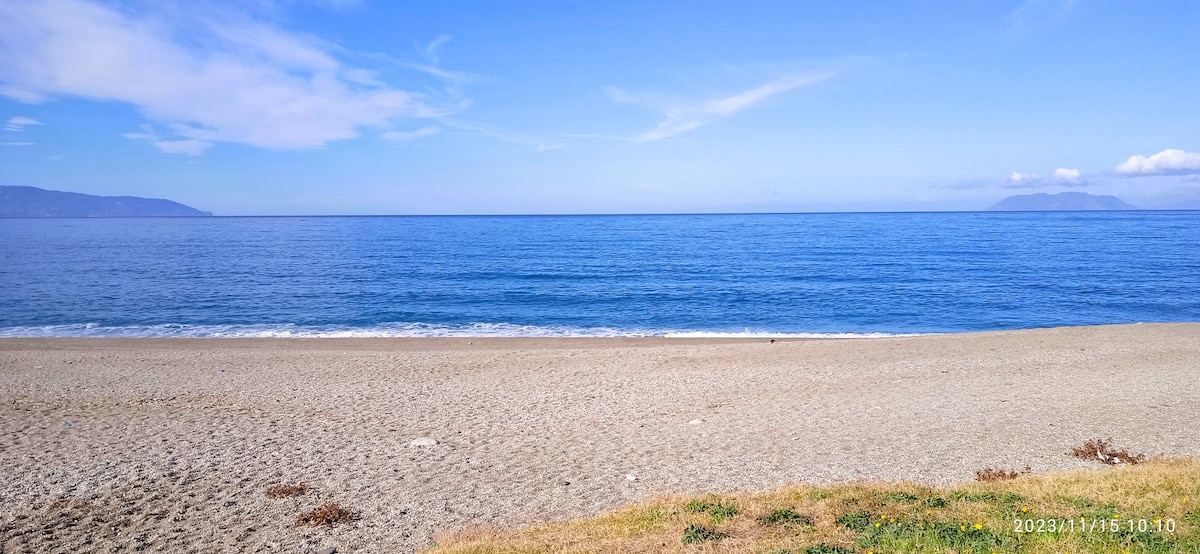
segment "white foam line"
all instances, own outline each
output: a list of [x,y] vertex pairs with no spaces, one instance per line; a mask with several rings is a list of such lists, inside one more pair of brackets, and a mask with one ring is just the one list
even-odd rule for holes
[[762,331],[723,332],[684,330],[623,330],[605,327],[585,328],[562,326],[541,326],[483,323],[464,325],[445,325],[414,323],[392,323],[360,328],[329,326],[302,326],[291,324],[253,325],[207,325],[171,324],[124,326],[103,326],[92,323],[82,324],[8,327],[0,329],[0,337],[15,338],[57,337],[70,338],[386,338],[456,337],[471,338],[496,337],[589,337],[598,338],[609,337],[626,338],[649,337],[680,338],[875,338],[921,335],[917,333],[903,334],[877,333],[786,333]]

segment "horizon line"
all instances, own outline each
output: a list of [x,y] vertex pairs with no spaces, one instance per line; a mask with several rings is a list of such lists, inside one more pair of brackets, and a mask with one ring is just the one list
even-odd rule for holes
[[729,216],[752,215],[826,215],[877,214],[943,214],[966,213],[1058,213],[1078,212],[1083,213],[1110,212],[1191,212],[1200,211],[1197,207],[1177,209],[1167,208],[1139,209],[1089,210],[992,210],[988,209],[966,210],[909,210],[823,211],[755,212],[655,212],[633,213],[477,213],[399,214],[278,214],[200,215],[164,216],[4,216],[0,215],[0,219],[196,219],[219,218],[262,218],[365,217],[565,217],[627,217],[650,216]]

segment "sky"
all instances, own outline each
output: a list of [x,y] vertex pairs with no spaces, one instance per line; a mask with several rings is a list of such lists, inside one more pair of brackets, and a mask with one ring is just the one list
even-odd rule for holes
[[1200,2],[1070,0],[633,2],[402,2],[378,0],[38,0],[0,0],[0,183],[93,194],[168,198],[220,215],[657,213],[977,210],[1010,195],[1072,191],[1115,196],[1142,208],[1200,208]]

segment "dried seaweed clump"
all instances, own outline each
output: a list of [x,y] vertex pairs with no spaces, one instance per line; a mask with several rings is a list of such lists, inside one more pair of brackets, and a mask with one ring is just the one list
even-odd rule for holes
[[1069,455],[1085,460],[1090,460],[1112,465],[1123,463],[1133,465],[1146,461],[1147,457],[1143,454],[1131,454],[1125,449],[1117,450],[1112,446],[1111,439],[1106,440],[1100,439],[1090,439],[1080,446],[1073,448]]
[[348,523],[358,518],[353,511],[343,507],[336,503],[331,502],[323,505],[297,518],[296,522],[296,526],[302,526],[315,527],[324,525],[332,527],[338,524]]

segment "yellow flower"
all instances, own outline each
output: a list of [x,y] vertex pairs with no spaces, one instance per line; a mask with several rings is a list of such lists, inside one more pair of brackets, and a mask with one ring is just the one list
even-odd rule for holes
[[876,527],[880,527],[881,523],[877,522],[875,524]]
[[1024,506],[1021,509],[1022,512],[1027,512],[1028,510],[1028,508]]
[[964,531],[965,530],[965,526],[964,525],[960,525],[960,531]]
[[982,524],[978,523],[976,523],[974,527],[977,529],[982,529]]
[[1120,514],[1114,514],[1114,518],[1119,518],[1121,517]]

